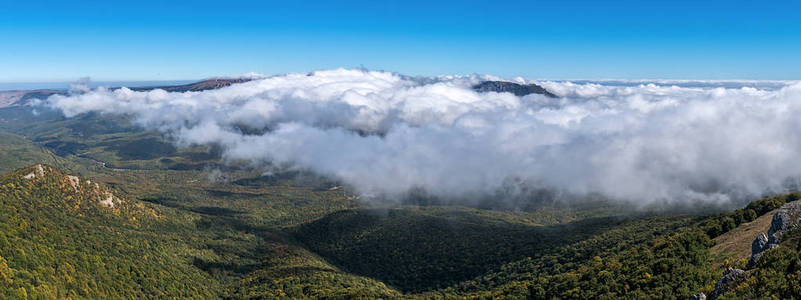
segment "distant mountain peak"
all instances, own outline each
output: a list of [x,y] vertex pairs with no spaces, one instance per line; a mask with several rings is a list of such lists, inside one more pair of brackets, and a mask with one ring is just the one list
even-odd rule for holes
[[538,94],[553,98],[557,98],[558,96],[548,91],[540,85],[534,84],[520,84],[512,82],[500,81],[485,81],[471,87],[478,92],[507,92],[512,93],[517,96],[524,96],[532,94]]

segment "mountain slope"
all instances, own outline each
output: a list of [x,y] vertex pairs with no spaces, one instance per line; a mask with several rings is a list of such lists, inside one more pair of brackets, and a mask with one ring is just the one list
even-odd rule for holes
[[53,164],[57,164],[57,159],[51,152],[40,146],[24,138],[17,135],[0,131],[0,174],[4,174],[26,166],[41,162],[45,162]]
[[166,207],[123,197],[115,190],[93,180],[71,175],[50,166],[38,164],[0,176],[0,298],[64,298],[189,298],[193,299],[303,297],[399,297],[398,292],[375,280],[343,272],[297,244],[279,231],[253,223],[246,217],[227,212],[222,208]]
[[159,215],[142,205],[124,200],[115,195],[112,190],[96,182],[69,175],[46,165],[34,165],[0,177],[0,288],[6,298],[19,298],[22,294],[35,298],[85,298],[92,297],[109,298],[132,297],[140,298],[193,297],[206,298],[213,297],[215,286],[206,274],[193,269],[185,257],[192,250],[174,241],[168,230],[163,235],[152,232],[152,225],[161,222]]
[[216,89],[229,86],[233,84],[246,82],[252,80],[251,78],[221,78],[219,79],[210,79],[183,85],[162,86],[152,87],[141,87],[131,88],[132,90],[139,91],[144,91],[156,89],[161,89],[170,92],[202,91],[207,90]]
[[536,84],[519,84],[511,82],[499,81],[485,81],[473,86],[473,90],[480,92],[507,92],[512,93],[517,96],[524,96],[532,94],[538,94],[553,98],[557,98],[557,96],[544,88]]
[[[292,298],[458,298],[462,297],[545,298],[686,297],[700,291],[710,292],[723,266],[715,267],[717,258],[710,253],[714,238],[726,233],[737,234],[737,227],[794,199],[797,195],[770,197],[751,203],[746,208],[707,217],[668,215],[633,215],[626,217],[590,218],[564,224],[540,225],[539,215],[452,207],[405,207],[374,211],[321,206],[342,195],[324,190],[293,195],[293,186],[283,182],[238,187],[236,192],[216,190],[210,198],[197,198],[194,184],[177,193],[168,181],[161,184],[174,199],[139,201],[95,181],[70,175],[50,166],[37,164],[0,177],[0,288],[5,299],[24,296],[50,298],[224,298],[237,299]],[[790,239],[781,251],[768,252],[758,268],[775,271],[768,273],[753,272],[765,280],[781,277],[797,253]],[[284,201],[269,195],[274,192],[298,203],[292,206],[302,214],[290,219],[274,215],[291,208],[259,207]],[[154,171],[132,172],[110,174],[138,183]],[[731,294],[754,294],[754,284],[747,284]],[[123,182],[114,185],[141,194]],[[217,190],[226,185],[216,182]]]
[[774,210],[759,217],[753,221],[743,224],[735,229],[719,236],[714,239],[716,245],[710,249],[712,254],[721,256],[721,261],[725,260],[734,261],[746,261],[751,253],[751,243],[756,236],[761,232],[765,232],[770,226],[771,220],[775,211]]

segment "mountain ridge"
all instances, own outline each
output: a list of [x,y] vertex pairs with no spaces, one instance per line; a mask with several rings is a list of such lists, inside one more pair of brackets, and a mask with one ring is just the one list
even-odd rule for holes
[[54,188],[59,189],[64,193],[64,202],[70,202],[68,207],[78,208],[82,206],[89,205],[93,203],[106,208],[118,208],[123,204],[123,200],[104,184],[72,175],[51,166],[43,164],[35,164],[4,175],[0,176],[0,187],[3,193],[10,193],[21,191],[29,195],[31,191],[25,191],[25,189],[41,189]]
[[531,83],[532,84],[521,84],[505,81],[484,81],[471,87],[472,89],[478,92],[500,92],[498,93],[506,92],[511,93],[517,96],[524,96],[532,94],[536,94],[543,95],[550,98],[558,98],[558,96],[550,92],[543,87],[539,85]]
[[[187,84],[177,85],[150,86],[138,87],[131,87],[130,89],[136,91],[148,91],[157,89],[161,89],[170,92],[186,92],[190,91],[194,92],[217,89],[229,86],[235,84],[247,82],[254,79],[243,77],[241,78],[229,78],[207,79]],[[34,89],[32,90],[18,90],[0,91],[0,108],[10,106],[16,106],[28,104],[31,99],[45,99],[50,96],[55,95],[69,95],[68,89]],[[112,87],[109,89],[118,89],[122,87]]]

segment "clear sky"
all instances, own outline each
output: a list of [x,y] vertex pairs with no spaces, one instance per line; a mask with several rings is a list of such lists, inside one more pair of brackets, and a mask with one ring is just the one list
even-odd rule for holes
[[686,79],[801,79],[801,1],[558,1],[234,1],[36,1],[0,0],[0,82],[49,81],[68,81],[89,75],[94,80],[179,80],[254,72],[270,74],[342,67],[360,67],[394,71],[411,75],[468,74],[476,73],[533,78],[639,79],[644,78]]

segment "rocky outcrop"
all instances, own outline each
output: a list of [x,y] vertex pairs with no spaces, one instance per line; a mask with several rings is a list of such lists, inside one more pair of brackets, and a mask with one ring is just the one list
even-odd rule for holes
[[752,254],[747,265],[747,268],[753,268],[766,250],[772,249],[778,247],[778,242],[771,242],[771,240],[765,233],[761,233],[755,239],[752,244]]
[[[113,194],[109,188],[96,182],[88,180],[82,180],[80,177],[67,174],[65,172],[50,166],[41,164],[37,164],[21,169],[0,177],[0,186],[8,188],[27,190],[49,188],[67,188],[72,200],[80,198],[89,200],[97,203],[104,207],[113,208],[122,203],[122,199]],[[27,185],[18,185],[13,182],[15,177],[24,181]],[[7,180],[8,184],[2,184]]]
[[769,240],[766,234],[763,232],[758,235],[752,243],[752,254],[761,252],[764,248],[765,249],[768,244]]
[[762,233],[756,237],[752,244],[752,254],[747,266],[748,269],[754,267],[761,257],[764,251],[778,247],[781,242],[784,233],[796,227],[801,219],[801,201],[793,201],[782,206],[774,215],[769,229],[767,234]]
[[768,232],[768,237],[780,241],[781,239],[781,234],[793,228],[798,225],[799,219],[801,219],[801,201],[794,201],[784,205],[775,213],[771,222],[771,226]]
[[706,300],[706,296],[703,292],[692,296],[691,297],[690,299],[693,300]]
[[746,274],[744,270],[738,269],[728,268],[724,275],[715,285],[715,289],[711,297],[712,300],[717,299],[721,295],[737,285],[746,278]]
[[[801,201],[794,201],[785,204],[779,208],[772,218],[770,227],[767,233],[760,233],[754,240],[751,246],[752,254],[747,265],[747,269],[753,268],[757,263],[766,250],[777,248],[782,241],[782,237],[786,232],[795,228],[801,220]],[[747,276],[745,270],[729,268],[717,283],[714,291],[710,298],[713,300],[737,285]],[[692,299],[702,299],[697,297],[699,294]]]
[[38,165],[35,165],[31,171],[31,172],[26,175],[23,176],[23,178],[28,179],[33,179],[37,177],[43,177],[44,175],[44,170],[41,164],[36,164]]
[[538,94],[553,98],[557,98],[557,96],[544,88],[536,84],[519,84],[511,82],[497,81],[485,81],[473,86],[473,90],[480,92],[507,92],[512,93],[517,96],[524,96],[532,94]]

